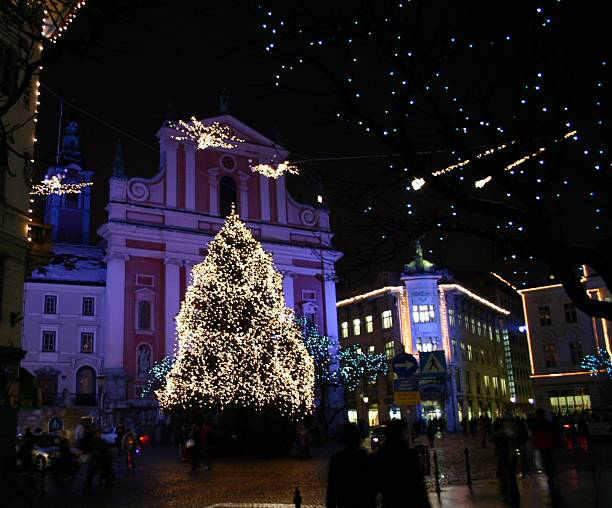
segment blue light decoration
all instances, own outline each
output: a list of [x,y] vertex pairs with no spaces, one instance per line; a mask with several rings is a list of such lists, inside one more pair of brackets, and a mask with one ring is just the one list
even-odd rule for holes
[[171,369],[174,363],[174,359],[166,355],[164,358],[154,363],[152,367],[148,370],[147,382],[141,393],[141,398],[146,398],[154,394],[155,391],[164,387],[167,374]]
[[592,376],[599,377],[604,377],[608,379],[612,379],[612,360],[607,350],[601,348],[597,348],[596,353],[584,355],[581,361],[580,367]]
[[352,392],[358,389],[363,382],[371,383],[375,382],[378,376],[388,374],[388,361],[386,355],[381,353],[361,352],[358,345],[343,347],[338,352],[334,349],[330,338],[318,332],[317,326],[304,318],[298,318],[297,322],[302,327],[305,346],[315,363],[315,378],[318,385],[343,386],[346,392]]

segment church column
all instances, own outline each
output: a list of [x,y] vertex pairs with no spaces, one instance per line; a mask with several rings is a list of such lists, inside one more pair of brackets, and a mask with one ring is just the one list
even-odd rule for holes
[[337,341],[338,335],[337,312],[336,305],[336,292],[335,273],[332,271],[326,271],[324,274],[324,303],[323,301],[326,327],[325,333],[335,341]]
[[170,207],[176,207],[177,203],[177,159],[178,143],[170,139],[163,139],[161,142],[161,148],[165,153],[165,171],[166,205]]
[[239,197],[240,208],[239,212],[241,217],[243,220],[248,219],[249,215],[248,190],[248,181],[250,177],[246,174],[241,172],[239,174],[239,187],[240,199]]
[[295,273],[288,271],[282,270],[283,280],[283,291],[285,296],[286,306],[292,309],[295,309],[294,284]]
[[185,153],[185,207],[189,210],[196,210],[196,204],[196,145],[187,143],[184,145]]
[[278,217],[278,223],[287,223],[287,208],[286,185],[286,179],[284,175],[276,179],[276,190]]
[[208,211],[212,214],[219,215],[219,197],[218,186],[219,186],[217,177],[220,169],[213,168],[208,170],[209,181],[210,211]]
[[270,221],[270,196],[269,179],[263,175],[259,175],[260,193],[261,215],[262,221]]
[[176,329],[175,318],[179,311],[180,305],[180,268],[182,264],[181,260],[173,258],[169,258],[165,260],[165,354],[168,356],[174,356],[175,333]]
[[120,252],[111,252],[105,259],[107,265],[106,274],[105,316],[104,351],[105,395],[108,401],[117,400],[126,400],[126,384],[123,353],[125,337],[125,262],[130,259],[128,254]]

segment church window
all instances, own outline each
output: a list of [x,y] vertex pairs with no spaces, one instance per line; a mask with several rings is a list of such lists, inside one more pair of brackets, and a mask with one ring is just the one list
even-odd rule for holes
[[138,330],[151,330],[151,302],[146,300],[142,300],[138,302]]
[[234,179],[228,176],[225,176],[220,179],[220,212],[222,217],[227,217],[230,213],[233,204],[237,209],[237,187]]
[[79,204],[79,195],[75,193],[68,193],[64,195],[65,199],[65,207],[68,208],[77,209]]

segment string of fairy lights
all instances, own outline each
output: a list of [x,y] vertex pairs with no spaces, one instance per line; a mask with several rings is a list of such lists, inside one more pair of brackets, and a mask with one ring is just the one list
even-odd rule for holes
[[[525,24],[498,18],[495,30],[474,30],[449,28],[448,37],[439,33],[435,42],[444,56],[438,65],[428,65],[436,59],[424,50],[418,50],[415,37],[406,37],[405,27],[410,26],[412,11],[420,8],[418,1],[381,4],[366,15],[356,7],[346,18],[335,19],[332,13],[310,18],[307,10],[264,3],[260,4],[261,31],[266,39],[263,48],[281,62],[272,77],[273,85],[291,90],[293,86],[307,94],[307,73],[331,62],[343,62],[330,70],[328,76],[337,69],[338,88],[351,106],[335,112],[336,117],[379,139],[401,139],[398,118],[422,118],[430,97],[435,96],[463,146],[478,145],[478,139],[500,139],[472,156],[451,151],[452,160],[443,168],[413,178],[405,191],[420,191],[432,177],[454,176],[460,189],[469,182],[473,192],[483,191],[495,181],[495,173],[472,180],[466,170],[478,159],[503,157],[502,152],[525,153],[501,165],[500,170],[523,181],[533,182],[533,199],[564,210],[586,210],[584,225],[577,232],[594,239],[610,225],[606,222],[607,201],[599,188],[600,176],[612,168],[612,162],[603,141],[608,136],[597,129],[605,125],[610,105],[607,99],[608,59],[609,44],[594,43],[576,62],[586,68],[574,71],[566,59],[559,63],[545,53],[540,63],[533,57],[540,49],[537,42],[528,59],[530,64],[518,73],[519,84],[512,83],[512,95],[508,95],[507,116],[477,106],[473,89],[463,84],[467,66],[488,68],[490,62],[512,62],[519,49],[525,47]],[[561,23],[573,18],[567,15],[569,3],[559,1],[520,6],[520,12],[534,27],[534,41],[552,41]],[[530,146],[537,135],[531,135],[528,142],[513,134],[523,118],[529,119],[529,130],[549,128],[548,133],[567,132],[540,136],[558,145],[566,139],[581,167],[592,168],[592,174],[577,169],[552,181],[555,169],[548,164],[561,150],[551,150],[552,144]],[[510,252],[502,259],[518,285],[528,285],[528,265],[536,260],[528,251]],[[389,207],[374,196],[372,203],[364,203],[362,214],[384,218]],[[495,229],[520,236],[526,234],[525,226],[511,219],[492,225]],[[446,224],[461,220],[461,211],[450,202],[448,214],[441,212],[438,227],[442,232]],[[554,73],[559,69],[572,69],[580,79],[580,89],[567,84]],[[406,74],[404,66],[424,68],[428,69],[416,78]],[[405,212],[416,219],[417,209],[409,198]],[[499,194],[513,204],[516,197],[510,189]],[[377,59],[376,47],[382,40],[386,53]],[[414,168],[395,166],[409,173]],[[430,41],[420,47],[429,47],[434,44]],[[381,239],[388,233],[382,229]],[[557,95],[559,89],[566,95]]]
[[[63,35],[75,18],[79,10],[86,4],[86,0],[74,1],[43,1],[38,2],[43,8],[43,15],[41,21],[41,35],[45,40],[55,43]],[[84,185],[76,183],[72,184],[61,183],[65,175],[59,174],[54,177],[46,178],[38,184],[33,185],[30,195],[27,216],[26,237],[28,242],[32,242],[32,231],[34,195],[43,195],[73,193],[79,193]],[[32,77],[35,105],[32,119],[35,125],[38,121],[38,115],[40,104],[41,88],[40,75],[44,67],[40,65]],[[42,43],[36,43],[35,48],[39,57],[44,49]],[[35,133],[32,140],[32,152],[34,153],[36,144],[38,140]],[[31,165],[35,163],[32,153],[30,160]]]

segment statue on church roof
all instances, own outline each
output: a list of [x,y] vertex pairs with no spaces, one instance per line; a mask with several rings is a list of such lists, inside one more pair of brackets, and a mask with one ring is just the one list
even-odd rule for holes
[[404,273],[423,273],[434,272],[436,269],[435,265],[423,257],[423,250],[421,244],[421,237],[414,239],[415,251],[415,255],[412,261],[404,266]]
[[125,170],[124,163],[123,149],[122,144],[120,140],[118,140],[116,148],[116,152],[115,159],[113,165],[113,169],[112,176],[115,178],[119,178],[126,179],[127,177]]
[[61,149],[59,155],[61,165],[65,165],[73,163],[83,166],[84,162],[80,146],[80,138],[78,124],[74,121],[70,121],[66,127],[62,141]]

